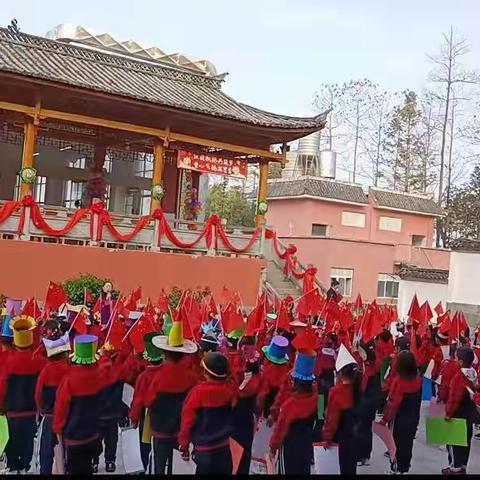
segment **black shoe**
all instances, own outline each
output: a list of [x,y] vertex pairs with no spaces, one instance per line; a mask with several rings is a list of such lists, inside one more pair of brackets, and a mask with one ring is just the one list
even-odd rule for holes
[[97,474],[98,472],[98,464],[94,463],[92,465],[92,473]]
[[106,472],[108,473],[112,473],[116,471],[116,466],[115,462],[106,462]]
[[476,439],[479,439],[480,441],[480,433],[478,433],[474,435],[475,440]]

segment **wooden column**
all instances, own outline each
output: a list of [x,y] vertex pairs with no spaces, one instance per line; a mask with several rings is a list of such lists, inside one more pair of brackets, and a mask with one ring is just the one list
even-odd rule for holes
[[[258,190],[257,205],[262,201],[266,201],[267,197],[268,189],[268,178],[269,162],[265,161],[260,164],[260,170]],[[256,218],[256,222],[257,226],[261,226],[264,221],[264,215],[257,214]]]
[[[24,125],[24,139],[22,159],[22,168],[27,167],[33,167],[33,157],[35,148],[36,136],[37,128],[32,117],[26,117]],[[22,181],[21,188],[21,194],[20,198],[22,198],[26,195],[31,195],[33,185],[27,184]]]
[[[162,141],[159,139],[155,141],[153,149],[154,157],[153,171],[152,182],[152,187],[157,184],[162,184],[163,177],[164,163],[164,146]],[[155,209],[160,208],[161,204],[161,200],[154,200],[152,197],[150,210],[152,213]]]

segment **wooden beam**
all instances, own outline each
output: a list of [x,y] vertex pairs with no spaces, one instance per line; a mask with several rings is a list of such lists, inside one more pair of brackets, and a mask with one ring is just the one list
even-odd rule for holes
[[[27,167],[33,167],[33,158],[35,147],[36,135],[37,127],[34,122],[34,118],[26,116],[25,120],[24,129],[24,140],[22,156],[22,168]],[[32,195],[32,185],[22,182],[21,185],[21,198],[27,195]]]
[[[268,181],[269,161],[263,162],[259,165],[260,170],[258,190],[257,205],[262,201],[266,201],[268,192]],[[264,215],[257,214],[256,218],[256,222],[257,226],[261,226],[264,222]]]
[[[163,174],[165,158],[164,151],[164,146],[162,140],[156,139],[153,149],[154,153],[154,158],[152,180],[152,187],[157,184],[163,184]],[[150,208],[151,213],[156,209],[161,207],[161,200],[154,200],[152,197]]]
[[0,101],[0,109],[20,112],[33,117],[48,118],[101,127],[138,133],[172,141],[180,141],[215,148],[222,148],[229,151],[249,155],[253,155],[283,163],[285,162],[285,158],[284,154],[275,153],[268,150],[254,148],[226,143],[174,132],[149,127],[84,115],[45,109],[38,110],[38,108],[15,103]]

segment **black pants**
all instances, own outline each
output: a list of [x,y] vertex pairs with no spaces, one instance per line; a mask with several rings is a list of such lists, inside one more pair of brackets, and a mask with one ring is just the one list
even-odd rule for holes
[[466,468],[468,463],[470,453],[472,434],[473,436],[473,424],[467,419],[467,447],[455,446],[447,445],[448,456],[450,465],[456,468]]
[[417,429],[410,426],[402,426],[400,421],[394,422],[393,435],[396,447],[396,470],[401,473],[406,473],[410,470],[412,455],[413,445]]
[[[116,462],[116,455],[118,440],[118,419],[114,418],[112,419],[103,419],[99,420],[99,424],[101,439],[104,445],[104,452],[105,462]],[[98,464],[99,460],[97,456],[94,463]]]
[[66,445],[66,473],[71,474],[77,474],[92,475],[92,469],[93,459],[99,456],[102,451],[102,447],[100,437],[90,442],[79,445]]
[[348,441],[339,441],[338,451],[340,472],[341,475],[356,475],[357,467],[357,451],[358,445],[356,442]]
[[303,449],[295,448],[294,445],[290,447],[284,444],[280,451],[280,462],[283,463],[283,468],[281,465],[281,473],[287,475],[310,475],[311,471],[311,462],[312,456],[310,451],[306,451]]
[[8,417],[9,439],[5,449],[7,458],[7,468],[14,471],[25,470],[29,471],[33,453],[34,443],[34,439],[37,427],[35,415],[26,417]]
[[172,475],[173,461],[173,451],[177,446],[178,442],[174,439],[164,439],[154,438],[153,441],[154,474],[158,475],[163,475],[165,474]]
[[232,460],[230,448],[231,447],[228,446],[209,451],[195,451],[193,458],[197,466],[196,469],[196,474],[202,475],[205,474],[216,474],[231,475],[232,471]]
[[40,447],[40,475],[51,475],[54,457],[54,448],[57,443],[57,438],[52,429],[53,416],[44,416],[42,422],[41,430]]

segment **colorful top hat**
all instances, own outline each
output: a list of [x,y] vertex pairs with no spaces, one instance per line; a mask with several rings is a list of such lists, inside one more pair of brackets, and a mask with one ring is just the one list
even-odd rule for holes
[[51,357],[60,353],[67,352],[71,350],[69,336],[68,332],[58,338],[51,339],[44,337],[42,340],[46,350],[47,357]]
[[77,335],[74,340],[74,351],[71,355],[71,362],[75,364],[84,365],[93,364],[99,359],[99,355],[97,353],[98,341],[98,337],[94,335]]
[[288,362],[288,357],[287,353],[289,342],[285,337],[277,335],[272,338],[270,345],[262,347],[262,351],[263,351],[266,358],[273,363],[278,364],[284,364]]
[[291,375],[295,379],[306,381],[311,381],[315,379],[314,370],[316,355],[313,355],[300,352],[297,352],[295,359],[294,369]]
[[233,330],[227,334],[228,339],[232,339],[233,340],[241,338],[245,329],[245,326],[243,326],[239,328]]
[[172,351],[190,354],[196,352],[198,347],[195,343],[183,338],[183,326],[181,321],[174,321],[168,335],[169,336],[157,335],[152,338],[153,345],[163,350]]
[[204,357],[201,364],[205,371],[212,376],[219,379],[223,379],[227,377],[229,372],[229,363],[227,358],[222,354],[218,352],[208,352]]
[[200,341],[200,348],[204,351],[209,352],[213,352],[217,350],[220,344],[220,342],[218,338],[214,332],[210,331],[211,332],[204,333],[201,338]]
[[20,316],[14,317],[10,324],[13,331],[13,341],[14,345],[20,348],[27,348],[33,345],[34,340],[33,331],[36,327],[36,323],[32,316],[22,315]]
[[276,320],[277,318],[277,314],[275,312],[271,312],[266,315],[267,319],[267,320],[271,322]]
[[153,362],[159,362],[163,357],[163,352],[158,347],[153,344],[152,340],[156,337],[161,336],[161,332],[155,331],[157,332],[151,332],[144,335],[144,341],[145,349],[143,353],[143,358],[148,361]]
[[11,325],[12,317],[8,314],[6,314],[3,320],[1,336],[7,338],[13,338],[13,331],[11,327]]

